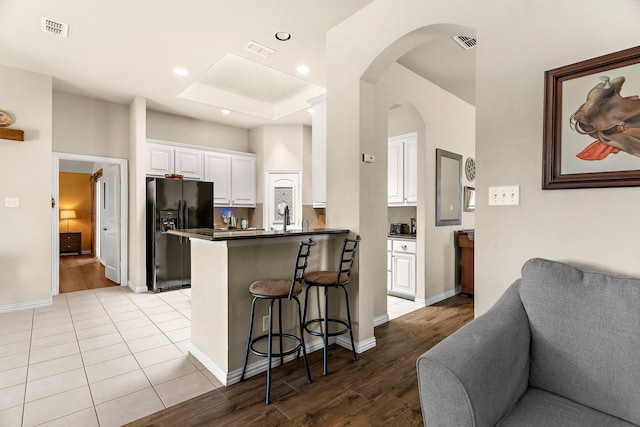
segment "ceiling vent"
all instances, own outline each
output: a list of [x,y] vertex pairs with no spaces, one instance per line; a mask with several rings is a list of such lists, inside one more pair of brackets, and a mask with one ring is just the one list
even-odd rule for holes
[[276,50],[269,48],[254,41],[249,41],[244,47],[244,49],[255,54],[265,58],[270,57]]
[[476,47],[477,43],[476,39],[474,38],[469,37],[461,35],[458,35],[451,38],[455,41],[455,42],[463,48],[463,49],[468,50],[473,48]]
[[41,16],[41,30],[48,33],[53,34],[57,36],[67,38],[68,36],[69,25],[64,23],[58,22]]

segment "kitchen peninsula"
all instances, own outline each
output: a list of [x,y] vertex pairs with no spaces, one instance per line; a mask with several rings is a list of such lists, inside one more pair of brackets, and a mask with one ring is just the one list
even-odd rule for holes
[[[191,337],[190,352],[226,386],[239,381],[246,344],[252,298],[248,290],[253,281],[265,279],[289,279],[292,275],[298,243],[313,238],[318,244],[311,249],[308,271],[335,268],[344,237],[348,236],[349,230],[339,229],[291,230],[286,232],[258,230],[219,231],[210,229],[169,230],[170,234],[191,238]],[[283,303],[283,330],[294,331],[297,315],[294,304]],[[263,318],[268,315],[268,304],[257,303],[254,326],[254,336],[263,334]],[[250,356],[246,375],[251,376],[266,370],[266,359]],[[308,352],[322,346],[322,342],[315,343],[308,334],[305,338]],[[311,318],[318,317],[318,303],[314,296],[309,312]],[[298,297],[304,305],[304,293]]]

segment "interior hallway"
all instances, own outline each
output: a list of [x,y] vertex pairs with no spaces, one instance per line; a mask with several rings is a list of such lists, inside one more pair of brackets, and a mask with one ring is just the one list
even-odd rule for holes
[[114,282],[105,278],[105,268],[97,257],[90,255],[67,255],[60,257],[60,267],[59,292],[63,293],[114,286],[119,286]]

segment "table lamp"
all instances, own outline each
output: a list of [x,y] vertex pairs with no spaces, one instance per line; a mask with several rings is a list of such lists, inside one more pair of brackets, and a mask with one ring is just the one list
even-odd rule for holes
[[69,232],[69,220],[71,219],[75,219],[76,217],[76,211],[74,210],[61,210],[60,213],[60,219],[66,219],[67,221],[67,232]]

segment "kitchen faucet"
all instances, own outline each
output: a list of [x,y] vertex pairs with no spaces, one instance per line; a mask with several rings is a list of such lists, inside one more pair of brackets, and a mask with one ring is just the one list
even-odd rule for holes
[[283,228],[283,232],[286,232],[287,230],[287,225],[290,225],[290,217],[289,208],[287,204],[284,209],[284,215]]

